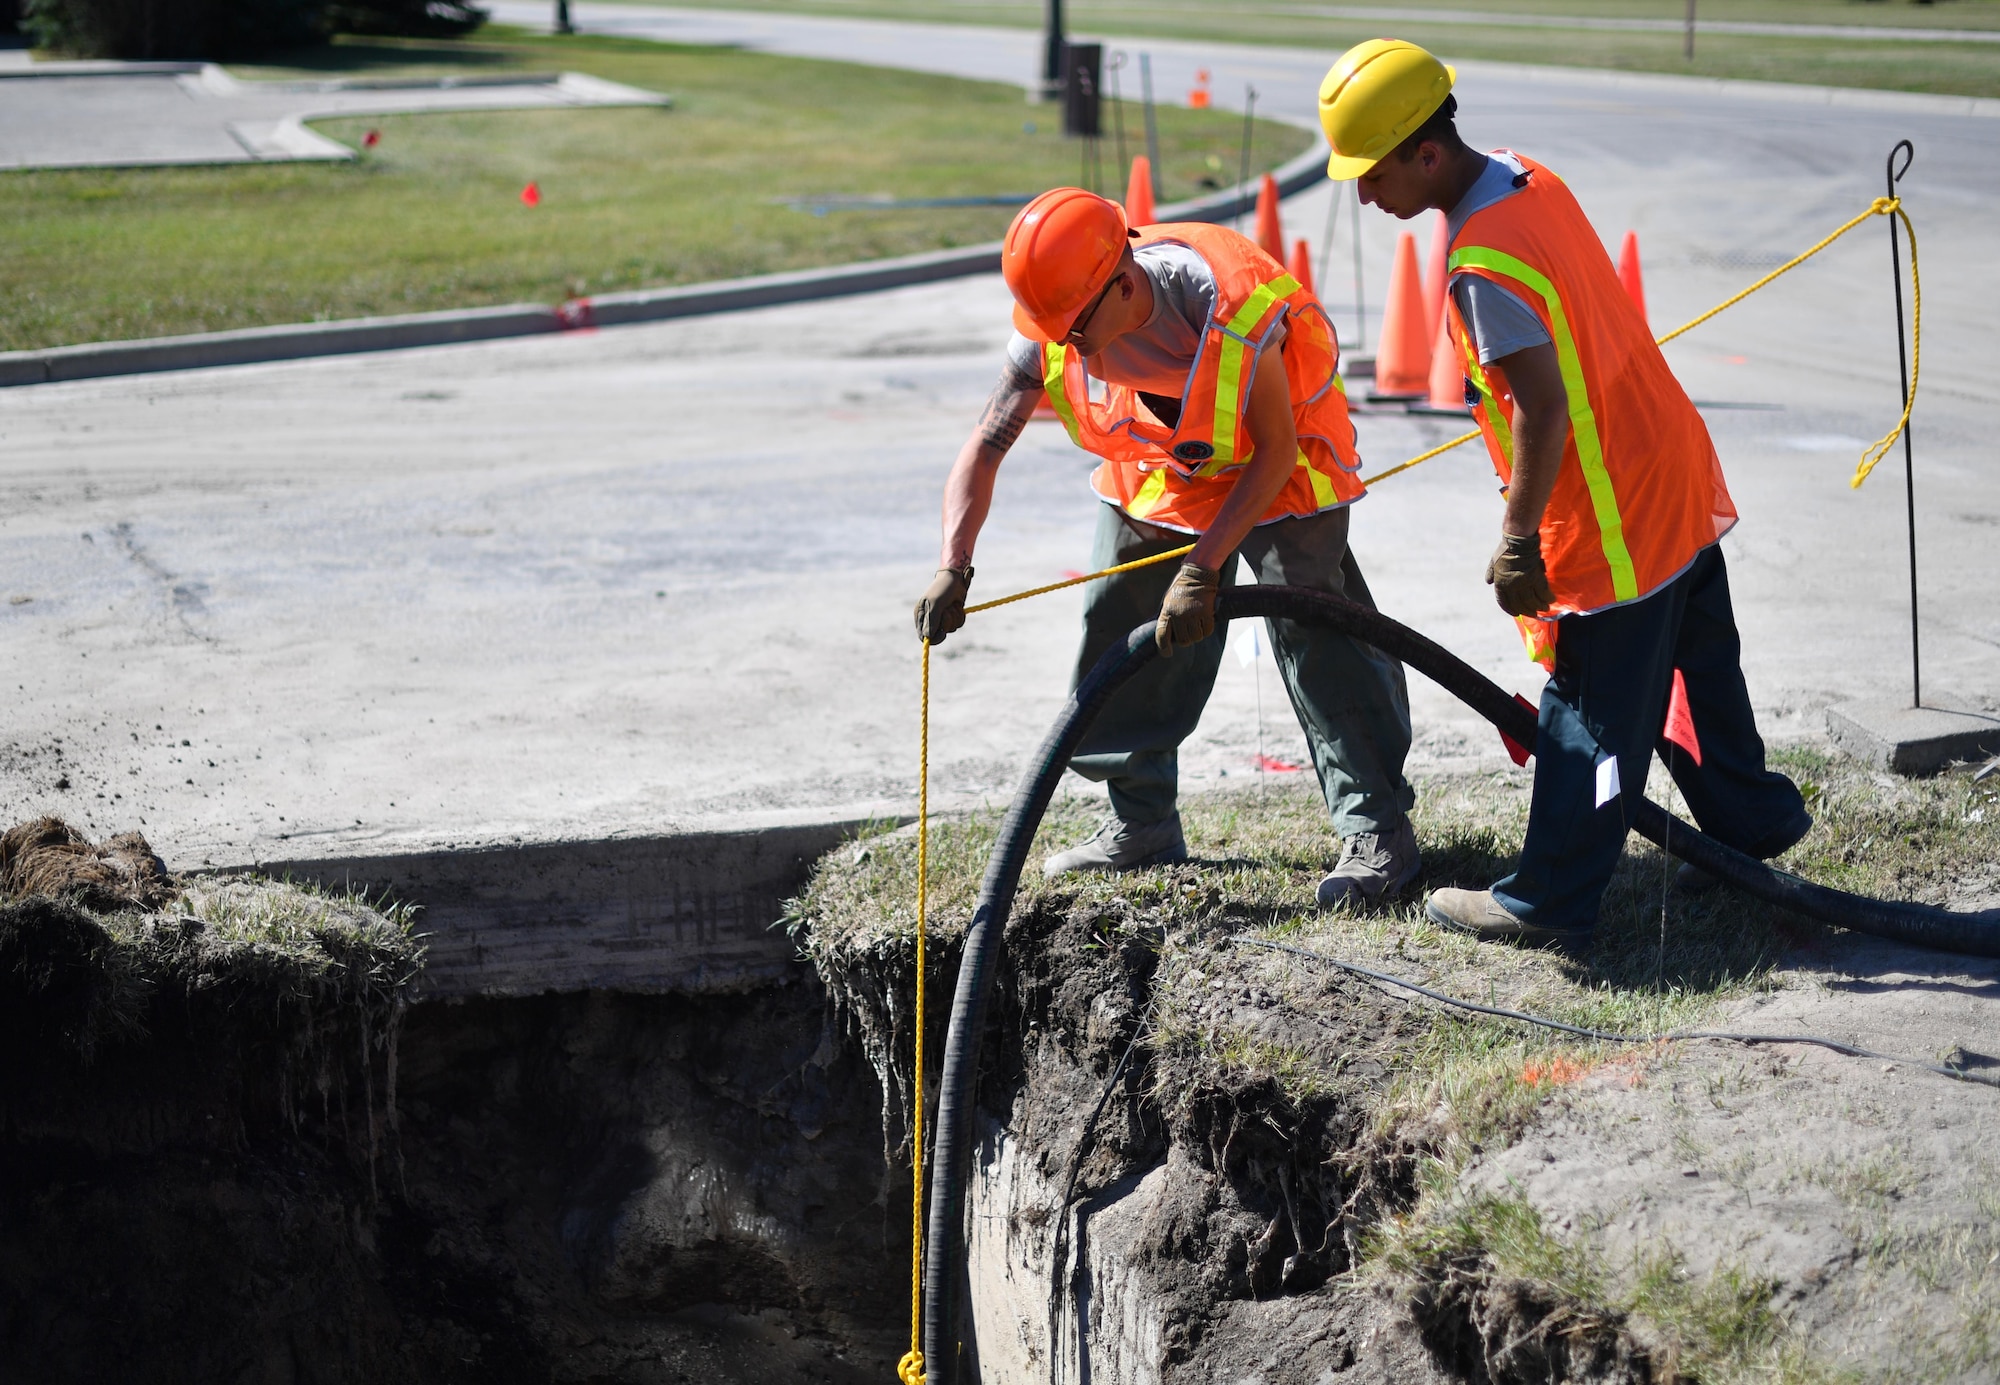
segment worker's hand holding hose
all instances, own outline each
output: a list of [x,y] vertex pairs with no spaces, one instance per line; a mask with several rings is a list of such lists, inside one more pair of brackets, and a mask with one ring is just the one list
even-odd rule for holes
[[1162,657],[1171,657],[1175,648],[1192,645],[1210,636],[1215,630],[1215,609],[1221,572],[1186,560],[1179,569],[1164,599],[1155,630],[1156,643]]
[[1503,532],[1501,543],[1489,562],[1485,582],[1494,587],[1497,604],[1510,615],[1524,617],[1536,616],[1554,605],[1555,599],[1547,577],[1538,533],[1526,537]]
[[942,642],[946,635],[961,628],[966,620],[965,604],[974,570],[970,564],[962,568],[941,568],[915,607],[914,614],[916,628],[920,638],[934,645]]

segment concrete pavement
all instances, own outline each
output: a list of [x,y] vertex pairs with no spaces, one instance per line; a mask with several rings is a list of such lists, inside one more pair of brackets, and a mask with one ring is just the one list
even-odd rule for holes
[[668,97],[579,73],[407,82],[342,81],[242,82],[212,63],[49,63],[0,67],[0,169],[116,167],[353,159],[357,152],[306,127],[310,120],[397,113],[671,104]]
[[[190,864],[713,829],[911,809],[917,660],[906,608],[934,564],[938,482],[997,370],[1008,300],[992,278],[858,298],[598,332],[372,356],[38,387],[0,395],[0,615],[15,690],[0,721],[0,766],[10,816],[59,811],[100,831],[141,824],[170,860]],[[1794,92],[1468,65],[1461,86],[1468,137],[1542,157],[1572,182],[1608,240],[1639,230],[1656,327],[1693,315],[1867,204],[1895,136],[1918,143],[1907,193],[1922,236],[1927,331],[1916,439],[1928,686],[1978,701],[2000,691],[2000,617],[1993,609],[2000,500],[1987,445],[2000,392],[1981,368],[2000,273],[1984,250],[2000,199],[1990,120],[1920,103],[1814,105]],[[1872,223],[1822,259],[1668,349],[1708,414],[1745,519],[1727,543],[1753,696],[1775,736],[1814,734],[1829,701],[1894,693],[1906,677],[1900,483],[1887,465],[1860,493],[1846,488],[1855,452],[1893,420],[1897,403],[1884,231]],[[1499,512],[1487,463],[1468,448],[1387,483],[1356,510],[1355,546],[1384,607],[1525,692],[1539,684],[1479,579]],[[1003,799],[1062,698],[1079,602],[1070,592],[985,615],[938,651],[935,796],[948,807]],[[979,557],[979,593],[991,596],[1084,566],[1092,514],[1083,461],[1051,425],[1035,425],[1010,461]],[[1298,758],[1298,741],[1274,673],[1231,661],[1187,756],[1192,784],[1236,782],[1250,769],[1260,674],[1267,750]],[[1492,765],[1498,741],[1439,694],[1416,688],[1420,766]],[[1337,212],[1323,287],[1343,328],[1353,317],[1351,212],[1320,192],[1287,204],[1289,223],[1319,245]],[[1257,50],[1213,57],[1215,70],[1262,72],[1260,109],[1286,109],[1330,56]],[[1450,435],[1454,421],[1374,415],[1360,421],[1364,456],[1379,466]],[[1360,242],[1369,284],[1382,284],[1396,227],[1369,211]],[[890,49],[871,26],[875,62],[941,63],[928,32]]]

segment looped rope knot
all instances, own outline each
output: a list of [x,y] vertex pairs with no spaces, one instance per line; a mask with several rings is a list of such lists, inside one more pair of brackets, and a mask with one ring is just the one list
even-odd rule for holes
[[912,1350],[899,1361],[896,1370],[897,1375],[904,1385],[924,1385],[925,1365],[923,1353],[917,1350]]
[[1873,199],[1870,212],[1899,217],[1909,239],[1911,284],[1913,308],[1910,376],[1901,414],[1895,426],[1862,454],[1850,483],[1850,489],[1858,489],[1907,428],[1912,414],[1921,368],[1921,323],[1922,305],[1917,240],[1914,226],[1899,197],[1884,196]]

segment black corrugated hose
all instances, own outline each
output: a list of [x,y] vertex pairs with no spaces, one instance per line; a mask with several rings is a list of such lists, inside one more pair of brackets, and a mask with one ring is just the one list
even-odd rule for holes
[[[940,1077],[925,1263],[923,1338],[928,1385],[967,1385],[958,1300],[962,1276],[964,1204],[973,1142],[972,1125],[979,1042],[984,1033],[986,1006],[1006,924],[1033,838],[1073,753],[1105,701],[1157,654],[1150,623],[1107,652],[1078,685],[1036,755],[1001,824],[964,946]],[[1768,903],[1826,923],[1912,945],[1982,956],[2000,956],[2000,908],[1961,914],[1922,904],[1874,900],[1814,884],[1718,843],[1637,795],[1632,828],[1682,860]],[[1225,589],[1219,596],[1217,619],[1275,618],[1328,627],[1368,643],[1427,676],[1521,745],[1534,745],[1538,716],[1446,649],[1384,615],[1331,595],[1292,587],[1253,585]]]

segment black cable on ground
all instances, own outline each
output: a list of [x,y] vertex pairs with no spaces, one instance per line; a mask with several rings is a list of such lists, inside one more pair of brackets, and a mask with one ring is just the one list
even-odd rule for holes
[[[964,1358],[957,1299],[962,1269],[965,1188],[970,1173],[978,1047],[985,1030],[986,1005],[1006,923],[1032,841],[1071,756],[1105,701],[1157,654],[1150,623],[1112,647],[1080,682],[1036,753],[1001,825],[964,945],[941,1072],[925,1260],[923,1339],[928,1385],[958,1385]],[[1923,947],[1986,956],[2000,956],[2000,909],[1961,914],[1921,904],[1878,901],[1812,884],[1710,839],[1637,794],[1631,794],[1631,827],[1666,851],[1761,900],[1830,924]],[[1218,620],[1261,617],[1319,625],[1360,639],[1426,675],[1520,744],[1534,745],[1537,715],[1437,643],[1379,613],[1327,594],[1297,588],[1255,585],[1224,589],[1218,600]]]
[[1526,1023],[1600,1041],[1624,1044],[1646,1044],[1693,1040],[1719,1040],[1761,1045],[1789,1044],[1821,1047],[1843,1055],[1896,1063],[1926,1070],[1958,1080],[2000,1088],[2000,1077],[1972,1072],[1950,1065],[1873,1051],[1823,1036],[1804,1034],[1773,1034],[1702,1030],[1677,1030],[1654,1034],[1628,1034],[1579,1026],[1526,1012],[1463,1000],[1391,974],[1290,944],[1239,936],[1227,940],[1237,945],[1257,947],[1304,957],[1366,978],[1400,987],[1450,1007]]

